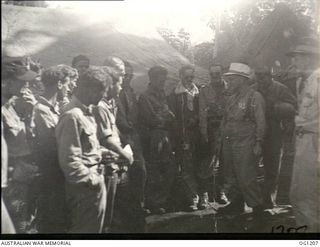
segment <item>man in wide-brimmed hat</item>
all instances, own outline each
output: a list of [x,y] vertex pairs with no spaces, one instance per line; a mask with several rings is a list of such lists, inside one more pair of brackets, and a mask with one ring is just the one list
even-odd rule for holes
[[295,64],[301,76],[297,82],[298,110],[298,114],[295,119],[297,136],[296,141],[296,149],[290,195],[290,200],[292,204],[296,220],[298,226],[306,226],[308,232],[319,232],[320,228],[320,208],[319,204],[320,196],[320,171],[319,148],[319,110],[320,100],[319,96],[320,92],[319,41],[309,38],[304,38],[301,43],[296,46],[295,49],[287,54],[294,57]]
[[226,104],[225,113],[222,121],[222,148],[224,164],[227,176],[226,177],[227,181],[230,186],[230,191],[229,196],[231,203],[225,207],[220,209],[218,213],[232,215],[244,212],[244,201],[248,206],[253,208],[253,212],[255,216],[260,216],[263,211],[263,202],[262,193],[256,179],[257,175],[256,171],[258,158],[261,154],[262,149],[261,144],[263,140],[266,126],[265,115],[265,103],[261,94],[250,87],[251,70],[249,66],[243,63],[231,63],[229,71],[223,75],[226,81],[227,89],[231,95]]

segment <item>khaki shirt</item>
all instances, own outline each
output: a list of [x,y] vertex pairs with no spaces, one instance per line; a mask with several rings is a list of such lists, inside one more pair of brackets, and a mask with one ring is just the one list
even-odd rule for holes
[[58,150],[58,154],[60,166],[64,173],[67,182],[75,184],[78,183],[89,183],[93,180],[92,175],[95,170],[90,167],[96,168],[100,162],[102,157],[99,142],[96,133],[97,128],[95,120],[91,113],[90,108],[84,105],[74,96],[73,96],[69,104],[64,108],[56,129],[56,134]]
[[[303,90],[299,93],[297,89],[298,99],[298,114],[295,120],[297,126],[301,126],[304,130],[309,131],[316,133],[319,133],[319,121],[320,113],[319,115],[320,96],[319,98],[320,90],[320,69],[315,70],[304,82],[304,86]],[[299,84],[303,82],[299,78],[297,87],[299,88]]]
[[20,99],[17,97],[13,96],[1,107],[3,124],[4,136],[7,142],[8,147],[9,157],[21,157],[31,155],[32,151],[27,138],[27,127],[25,123],[21,117],[20,117],[15,109],[15,105],[21,104]]
[[234,137],[241,136],[246,136],[251,135],[253,132],[257,141],[262,141],[264,137],[266,128],[265,109],[265,103],[262,95],[258,92],[251,88],[246,88],[235,95],[230,96],[227,102],[225,114],[223,120],[223,130],[224,136]]

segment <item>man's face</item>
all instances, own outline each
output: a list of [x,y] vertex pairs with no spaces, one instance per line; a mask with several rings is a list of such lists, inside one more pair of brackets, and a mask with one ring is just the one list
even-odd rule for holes
[[233,94],[239,91],[242,85],[243,85],[244,77],[237,75],[230,75],[225,77],[226,83],[226,88],[229,93]]
[[182,84],[187,88],[188,88],[192,85],[194,77],[194,70],[192,69],[188,69],[184,71],[180,76]]
[[69,77],[65,77],[63,81],[59,81],[58,84],[58,101],[63,100],[65,98],[70,98],[74,89],[74,80]]
[[107,98],[110,99],[119,97],[120,92],[122,89],[122,77],[117,78],[119,79],[115,79],[114,78],[113,83],[109,88],[107,94]]
[[211,83],[215,85],[222,85],[222,77],[221,79],[222,70],[220,66],[213,66],[211,67],[209,72],[210,72]]
[[264,92],[266,91],[272,82],[272,77],[270,72],[264,71],[259,71],[255,72],[256,79],[259,91]]
[[75,69],[77,69],[79,75],[82,75],[83,74],[88,70],[89,66],[89,61],[85,60],[80,60],[82,61],[78,61],[75,65],[75,67],[74,65]]
[[153,79],[155,80],[151,82],[155,89],[158,89],[159,91],[163,91],[165,87],[165,84],[167,79],[167,75],[165,74],[160,74],[157,78]]
[[133,68],[129,67],[126,67],[125,69],[125,73],[123,79],[123,84],[126,85],[130,85],[130,81],[132,80],[133,76]]

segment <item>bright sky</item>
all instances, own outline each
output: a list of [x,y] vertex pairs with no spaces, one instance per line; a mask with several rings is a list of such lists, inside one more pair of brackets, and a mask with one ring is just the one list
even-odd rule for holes
[[174,31],[183,28],[191,34],[191,42],[194,44],[213,40],[213,35],[212,30],[206,26],[212,16],[234,4],[244,1],[245,0],[195,0],[191,1],[181,0],[126,0],[124,1],[48,1],[49,6],[54,8],[59,7],[63,8],[67,7],[82,12],[86,15],[86,18],[98,19],[99,18],[109,16],[118,16],[133,15],[136,19],[138,21],[151,23],[158,27],[168,27]]

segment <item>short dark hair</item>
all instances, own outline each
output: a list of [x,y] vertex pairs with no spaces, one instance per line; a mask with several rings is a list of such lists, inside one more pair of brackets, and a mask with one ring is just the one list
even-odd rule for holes
[[125,71],[127,67],[128,68],[134,69],[133,68],[133,67],[129,61],[125,60],[123,60],[125,67]]
[[179,76],[180,76],[184,73],[185,73],[186,70],[191,70],[195,71],[195,70],[194,66],[190,65],[186,65],[182,66],[179,70]]
[[167,69],[161,66],[153,66],[153,67],[149,69],[148,74],[150,80],[152,80],[160,76],[161,75],[167,75],[168,73]]
[[78,77],[78,73],[76,69],[75,69],[70,66],[64,64],[60,64],[60,65],[51,66],[43,71],[41,76],[42,82],[45,85],[43,86],[49,87],[58,83],[59,81],[63,81],[64,79],[68,77],[76,79]]
[[78,86],[81,87],[90,87],[93,85],[103,85],[107,83],[109,85],[113,84],[112,83],[112,79],[110,75],[101,67],[100,67],[94,66],[96,67],[89,68],[84,74],[80,76],[78,83]]
[[72,67],[76,67],[74,66],[80,61],[88,61],[86,62],[90,63],[90,61],[88,57],[84,55],[81,55],[81,54],[77,56],[72,59]]

